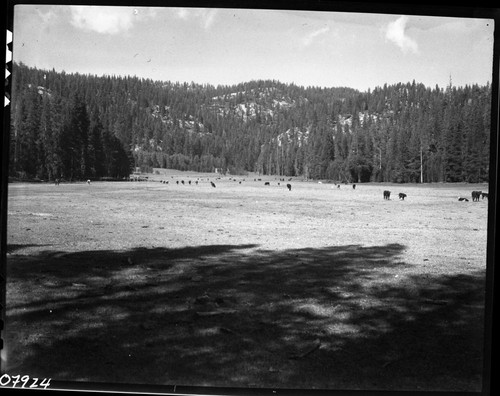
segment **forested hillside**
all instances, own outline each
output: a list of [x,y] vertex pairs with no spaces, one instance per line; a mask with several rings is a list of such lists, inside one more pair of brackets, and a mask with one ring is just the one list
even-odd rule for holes
[[428,87],[415,82],[378,87],[372,91],[362,92],[349,88],[328,88],[304,87],[272,81],[252,81],[233,86],[217,86],[155,81],[133,77],[99,76],[61,73],[14,64],[13,69],[10,157],[10,176],[19,178],[63,179],[72,180],[127,177],[135,165],[145,171],[158,167],[208,172],[216,169],[233,174],[243,174],[250,171],[276,175],[355,182],[377,181],[392,182],[481,182],[488,179],[491,86],[462,86]]

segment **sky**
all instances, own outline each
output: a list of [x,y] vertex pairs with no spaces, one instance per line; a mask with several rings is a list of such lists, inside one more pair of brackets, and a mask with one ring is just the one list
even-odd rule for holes
[[416,81],[430,87],[446,87],[451,81],[454,86],[475,84],[484,85],[492,80],[494,20],[490,19],[315,11],[197,8],[44,5],[16,5],[14,9],[13,60],[36,68],[92,75],[131,76],[163,81],[229,85],[253,80],[268,79],[305,86],[332,87],[349,87],[365,91],[382,85]]

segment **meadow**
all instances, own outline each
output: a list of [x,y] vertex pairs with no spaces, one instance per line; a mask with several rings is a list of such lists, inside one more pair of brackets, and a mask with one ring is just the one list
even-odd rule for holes
[[[6,355],[7,373],[72,381],[189,386],[344,389],[480,391],[482,383],[484,299],[488,201],[471,202],[471,190],[487,191],[487,185],[449,184],[409,185],[369,184],[343,185],[251,175],[234,177],[163,170],[142,182],[120,182],[9,184],[8,219]],[[391,200],[383,200],[383,190],[391,190]],[[398,199],[399,191],[408,194],[405,200]],[[458,196],[469,198],[469,202],[458,202]]]

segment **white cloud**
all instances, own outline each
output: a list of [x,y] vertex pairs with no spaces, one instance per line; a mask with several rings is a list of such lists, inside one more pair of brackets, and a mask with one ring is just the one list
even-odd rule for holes
[[48,24],[52,22],[52,21],[56,16],[55,12],[54,11],[50,9],[46,12],[44,12],[40,9],[37,9],[37,12],[40,17],[41,18],[43,23]]
[[408,16],[401,16],[396,20],[388,24],[385,33],[385,38],[390,41],[394,43],[405,53],[409,52],[418,53],[419,51],[417,42],[408,36],[405,32],[408,21]]
[[188,19],[188,15],[189,15],[188,9],[184,8],[175,8],[174,11],[177,17],[181,19],[186,20]]
[[302,39],[302,43],[304,46],[308,46],[313,43],[313,42],[317,37],[327,33],[331,29],[327,26],[309,33]]
[[218,10],[214,9],[176,8],[174,8],[174,13],[177,18],[184,20],[198,20],[201,25],[204,29],[209,29],[213,24],[215,20]]
[[126,32],[132,27],[134,22],[140,15],[139,9],[131,7],[93,6],[70,6],[71,14],[71,21],[72,25],[80,29],[93,31],[104,34],[116,34]]
[[205,29],[209,29],[212,25],[214,23],[217,12],[215,9],[205,10],[202,16],[202,22]]

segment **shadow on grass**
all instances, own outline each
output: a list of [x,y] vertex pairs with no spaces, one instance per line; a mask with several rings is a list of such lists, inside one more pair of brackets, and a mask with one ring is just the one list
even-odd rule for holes
[[479,391],[481,387],[484,301],[484,276],[483,272],[457,276],[411,275],[412,265],[399,261],[404,245],[362,247],[357,245],[266,252],[253,245],[216,245],[168,249],[136,249],[128,251],[48,252],[21,260],[12,255],[8,259],[7,329],[8,373],[75,381],[230,387]]
[[10,254],[14,253],[19,250],[24,248],[31,247],[36,247],[40,248],[42,246],[52,246],[49,244],[45,244],[41,245],[37,244],[8,244],[6,250],[7,253]]

